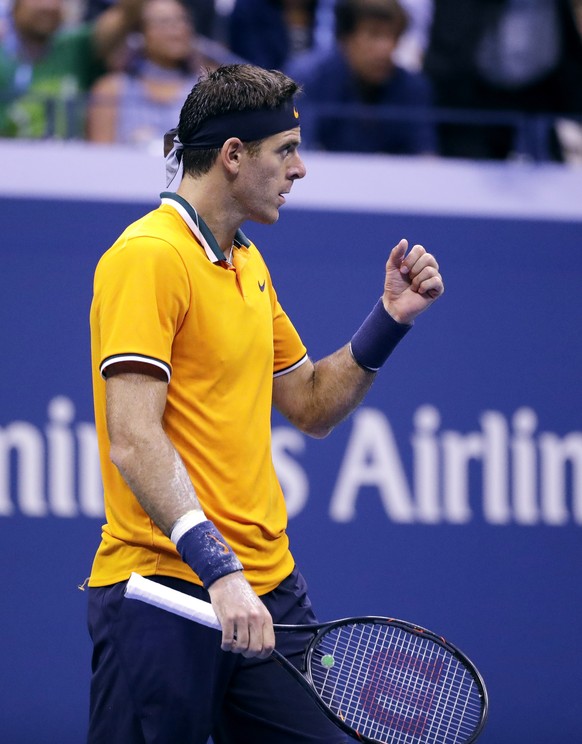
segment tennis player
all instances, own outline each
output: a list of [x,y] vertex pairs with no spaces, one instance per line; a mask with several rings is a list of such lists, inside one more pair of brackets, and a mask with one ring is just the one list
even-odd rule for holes
[[[380,368],[416,318],[444,292],[436,260],[423,247],[401,240],[387,258],[383,295],[347,345],[315,364],[278,300],[263,256],[239,228],[245,220],[273,224],[295,182],[307,174],[299,153],[300,129],[296,83],[281,73],[245,65],[231,65],[202,77],[185,101],[167,160],[170,182],[181,167],[177,190],[162,193],[160,206],[128,227],[101,259],[95,273],[91,323],[95,410],[107,515],[89,581],[89,625],[93,646],[89,744],[204,744],[210,735],[216,744],[333,744],[346,741],[293,679],[268,658],[274,646],[273,623],[316,623],[304,580],[288,547],[284,498],[273,467],[270,444],[271,404],[304,433],[323,438],[362,401]],[[124,585],[132,571],[211,602],[224,630],[221,634],[140,602],[124,601]],[[292,634],[276,647],[292,660],[303,646],[303,640]]]

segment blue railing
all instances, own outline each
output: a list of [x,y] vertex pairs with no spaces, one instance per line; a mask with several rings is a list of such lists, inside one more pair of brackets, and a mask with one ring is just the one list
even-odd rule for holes
[[[434,126],[438,138],[438,133],[443,126],[452,125],[468,132],[471,127],[480,127],[484,132],[502,127],[513,132],[511,157],[521,158],[542,162],[556,159],[554,142],[557,119],[569,118],[582,126],[582,115],[565,115],[548,112],[538,113],[528,113],[516,111],[466,110],[434,107],[429,109],[412,106],[383,106],[332,104],[312,104],[310,113],[313,124],[320,118],[332,119],[338,122],[347,119],[386,122],[387,127],[392,123]],[[84,122],[87,100],[87,95],[75,95],[55,97],[28,95],[20,100],[9,100],[7,95],[0,92],[0,136],[28,139],[84,140]],[[168,129],[176,123],[168,122]]]

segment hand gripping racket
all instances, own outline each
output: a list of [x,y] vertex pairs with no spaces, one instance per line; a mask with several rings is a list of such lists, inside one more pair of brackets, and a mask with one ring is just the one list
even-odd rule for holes
[[[462,652],[442,638],[427,630],[403,621],[374,616],[349,618],[316,625],[274,625],[275,631],[313,633],[304,651],[302,672],[275,649],[272,655],[305,689],[328,717],[340,728],[361,742],[387,744],[468,744],[475,741],[484,727],[488,710],[488,698],[484,681],[476,668]],[[220,624],[210,604],[152,581],[133,573],[127,583],[126,597],[140,600],[220,631]]]

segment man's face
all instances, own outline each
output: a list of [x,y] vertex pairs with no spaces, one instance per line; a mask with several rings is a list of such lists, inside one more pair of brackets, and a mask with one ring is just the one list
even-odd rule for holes
[[142,25],[146,52],[149,58],[160,64],[174,64],[188,59],[192,54],[192,46],[194,42],[195,32],[186,8],[176,0],[148,0],[143,12]]
[[361,19],[354,31],[343,40],[343,47],[351,67],[360,80],[371,85],[379,85],[385,82],[392,72],[393,66],[393,54],[399,38],[394,24],[389,21],[371,18]]
[[14,22],[18,31],[26,38],[32,39],[40,42],[48,40],[58,29],[63,21],[64,11],[63,0],[15,0],[13,11]]
[[241,165],[236,194],[236,198],[248,218],[259,223],[272,224],[278,220],[280,207],[285,203],[285,194],[289,193],[295,180],[305,176],[306,169],[298,151],[300,140],[300,129],[297,127],[264,139],[257,154],[246,152]]

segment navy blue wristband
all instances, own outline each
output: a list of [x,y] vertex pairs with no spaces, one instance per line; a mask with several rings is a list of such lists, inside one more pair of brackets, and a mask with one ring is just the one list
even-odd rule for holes
[[178,541],[176,546],[182,558],[199,577],[205,588],[209,588],[218,578],[243,569],[242,565],[230,547],[212,522],[206,520],[197,524],[187,531]]
[[397,345],[410,329],[412,325],[401,324],[394,320],[385,309],[381,298],[351,339],[350,348],[353,357],[357,364],[366,370],[372,372],[377,372],[386,361]]

